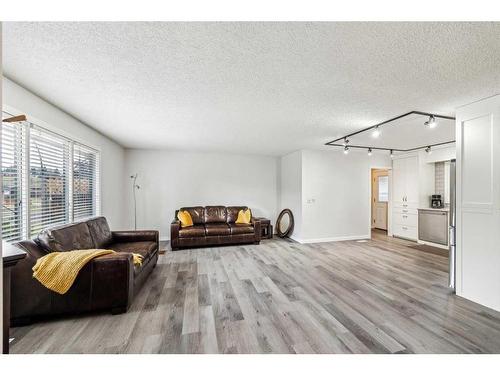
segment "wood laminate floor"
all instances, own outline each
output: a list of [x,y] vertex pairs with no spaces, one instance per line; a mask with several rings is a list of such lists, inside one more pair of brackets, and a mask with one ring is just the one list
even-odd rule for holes
[[168,252],[160,257],[158,265],[126,314],[114,316],[103,314],[39,323],[11,330],[15,340],[11,345],[12,353],[500,353],[500,314],[454,295],[447,288],[447,257],[410,248],[414,244],[375,233],[373,240],[365,242],[352,241],[304,245],[278,239],[263,241],[258,245],[211,248]]

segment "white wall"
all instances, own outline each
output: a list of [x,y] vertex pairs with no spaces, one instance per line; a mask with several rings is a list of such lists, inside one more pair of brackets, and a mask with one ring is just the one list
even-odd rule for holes
[[303,150],[302,155],[302,230],[298,235],[302,242],[316,242],[366,238],[370,237],[371,208],[370,204],[371,194],[371,168],[384,167],[391,168],[391,160],[388,155],[375,152],[370,158],[365,151],[352,150],[347,156],[341,150],[323,151],[315,151]]
[[280,180],[279,211],[287,208],[291,210],[294,217],[294,229],[291,235],[291,239],[299,240],[296,235],[301,232],[302,224],[302,151],[297,151],[280,158]]
[[281,157],[281,195],[280,208],[290,208],[294,214],[295,220],[295,227],[292,238],[301,243],[323,242],[363,238],[370,238],[371,208],[370,204],[371,194],[371,168],[391,168],[391,160],[388,155],[375,152],[370,158],[365,151],[352,150],[348,155],[344,155],[342,151],[337,149],[326,151],[303,150]]
[[456,146],[457,145],[453,144],[450,146],[435,148],[434,147],[431,154],[425,153],[424,152],[425,158],[425,162],[428,163],[433,163],[451,160],[456,158]]
[[126,190],[128,212],[126,216],[128,226],[133,228],[132,182],[129,176],[138,173],[137,183],[142,187],[137,194],[138,220],[138,228],[160,230],[160,238],[170,239],[170,224],[174,217],[175,210],[183,206],[210,205],[246,205],[251,208],[254,216],[263,216],[275,221],[277,208],[278,159],[274,157],[228,154],[131,149],[126,151],[126,173],[123,186]]
[[112,229],[119,229],[126,228],[124,218],[124,196],[123,187],[124,165],[124,150],[120,145],[106,137],[54,106],[10,80],[4,77],[2,84],[4,93],[3,100],[3,109],[15,114],[24,114],[28,116],[28,120],[67,136],[100,150],[101,154],[101,214],[107,217]]

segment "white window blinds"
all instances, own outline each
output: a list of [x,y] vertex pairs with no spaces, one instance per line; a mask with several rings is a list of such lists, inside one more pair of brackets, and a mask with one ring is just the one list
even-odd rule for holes
[[78,143],[74,143],[73,150],[73,218],[75,221],[80,220],[97,215],[97,208],[99,205],[99,173],[98,169],[99,159],[99,154],[97,151]]
[[43,229],[50,226],[69,222],[69,173],[70,151],[70,142],[66,139],[37,127],[33,126],[30,132],[30,180],[29,184],[30,198],[30,235],[35,236]]
[[5,241],[18,241],[25,238],[24,227],[23,223],[26,221],[26,193],[25,195],[26,160],[25,153],[27,152],[26,148],[25,137],[26,133],[25,128],[14,123],[3,123],[2,132],[2,167],[3,183],[2,190],[3,194],[2,217],[2,236]]
[[[68,138],[27,122],[18,122],[14,123],[2,123],[2,168],[3,178],[2,239],[11,242],[34,237],[42,230],[49,226],[73,222],[100,214],[100,187],[99,170],[100,166],[99,151]],[[12,117],[3,112],[3,117]]]

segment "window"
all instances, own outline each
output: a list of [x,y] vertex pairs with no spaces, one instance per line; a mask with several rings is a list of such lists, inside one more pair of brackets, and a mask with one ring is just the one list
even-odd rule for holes
[[29,166],[30,174],[29,189],[30,237],[36,236],[40,231],[49,226],[54,225],[61,224],[69,222],[69,202],[68,198],[69,184],[69,174],[68,170],[70,155],[70,142],[64,138],[58,136],[47,132],[40,128],[36,127],[31,127],[30,132],[30,151]]
[[389,189],[388,176],[379,176],[378,179],[378,201],[381,202],[388,202],[389,194]]
[[[11,242],[33,237],[46,227],[80,220],[99,214],[100,209],[99,192],[99,151],[33,124],[25,123],[2,123],[2,161],[3,183],[2,231],[4,240]],[[3,112],[3,118],[11,116]]]
[[99,180],[98,166],[99,160],[99,155],[97,151],[83,145],[75,143],[73,150],[73,220],[80,220],[95,215],[99,204],[99,196],[98,192]]

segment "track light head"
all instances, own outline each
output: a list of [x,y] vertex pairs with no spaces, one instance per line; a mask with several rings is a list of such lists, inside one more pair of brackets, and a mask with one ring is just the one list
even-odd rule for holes
[[346,156],[349,152],[349,147],[346,145],[344,148],[344,154],[346,154]]
[[430,155],[432,152],[431,146],[427,146],[425,150],[426,153]]
[[372,154],[372,149],[370,148],[368,148],[368,156],[371,156]]
[[393,150],[391,148],[390,153],[390,157],[393,158],[394,156]]
[[426,126],[427,126],[432,129],[433,127],[434,129],[437,125],[436,119],[435,119],[434,115],[430,115],[429,119],[423,124]]
[[379,126],[376,126],[373,131],[372,134],[372,135],[374,138],[378,138],[380,135],[380,133]]
[[344,147],[348,145],[349,141],[347,137],[345,137],[343,143],[343,145]]

